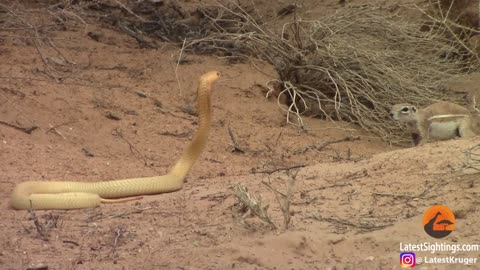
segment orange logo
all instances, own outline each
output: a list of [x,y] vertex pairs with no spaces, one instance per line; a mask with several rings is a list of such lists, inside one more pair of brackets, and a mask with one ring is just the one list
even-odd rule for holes
[[452,211],[448,207],[441,205],[436,205],[426,210],[423,216],[423,223],[425,232],[429,235],[435,238],[442,238],[448,235],[454,230],[455,226],[455,217]]

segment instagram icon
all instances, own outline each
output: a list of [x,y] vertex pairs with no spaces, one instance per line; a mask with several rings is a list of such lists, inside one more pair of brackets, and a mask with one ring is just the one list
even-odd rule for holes
[[416,264],[416,257],[415,253],[411,252],[402,252],[400,255],[400,267],[403,268],[414,268]]
[[411,268],[415,267],[416,257],[415,258],[415,253],[411,252],[404,252],[400,253],[400,267],[403,268]]

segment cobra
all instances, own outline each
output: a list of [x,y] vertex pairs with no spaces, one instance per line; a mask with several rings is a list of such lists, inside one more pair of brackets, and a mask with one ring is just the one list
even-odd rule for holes
[[150,195],[177,191],[182,188],[186,176],[206,145],[212,120],[211,96],[213,85],[219,78],[220,74],[216,71],[211,71],[200,76],[197,92],[197,106],[199,121],[199,127],[194,137],[177,162],[166,175],[158,176],[95,182],[51,181],[28,181],[18,184],[14,189],[11,198],[11,206],[15,209],[72,209],[93,208],[98,206],[102,203],[120,202],[130,200],[132,196]]

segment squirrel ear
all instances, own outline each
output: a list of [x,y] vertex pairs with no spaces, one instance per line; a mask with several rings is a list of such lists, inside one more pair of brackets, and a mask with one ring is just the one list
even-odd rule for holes
[[415,114],[417,111],[416,107],[414,106],[412,106],[411,109]]

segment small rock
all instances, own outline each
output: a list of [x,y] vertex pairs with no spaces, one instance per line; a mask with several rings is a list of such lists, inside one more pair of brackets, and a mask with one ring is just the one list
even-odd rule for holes
[[159,108],[162,108],[163,106],[162,102],[159,100],[155,98],[154,101],[154,105]]
[[364,259],[366,261],[373,261],[374,260],[374,256],[369,256]]
[[118,121],[119,120],[121,120],[121,117],[116,114],[115,114],[111,112],[107,112],[105,115],[107,118]]
[[190,104],[187,105],[182,107],[181,109],[183,112],[193,116],[198,116],[198,113],[194,107]]
[[38,265],[34,265],[27,268],[26,270],[46,270],[50,269],[48,267],[48,265],[42,264],[36,264]]
[[66,66],[67,64],[65,60],[58,57],[52,56],[53,57],[48,57],[47,59],[48,61],[58,65],[61,66]]
[[135,92],[139,97],[143,98],[147,98],[147,95],[145,93],[138,91],[136,92]]
[[345,237],[341,237],[341,238],[336,239],[332,239],[328,242],[331,244],[336,244],[341,242],[345,240]]
[[83,148],[82,149],[82,150],[86,156],[90,157],[94,157],[94,155],[91,150],[86,147],[85,147]]
[[134,115],[138,115],[138,113],[134,110],[128,110],[130,111],[126,111],[125,114]]
[[102,37],[103,39],[104,34],[100,32],[88,32],[87,35],[88,36],[92,39],[98,42],[99,42]]

